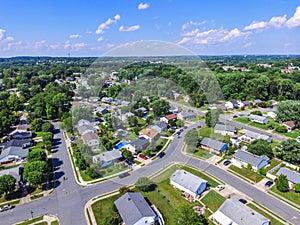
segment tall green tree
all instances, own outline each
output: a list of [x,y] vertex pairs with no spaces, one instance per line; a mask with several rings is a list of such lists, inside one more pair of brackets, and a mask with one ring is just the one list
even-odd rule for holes
[[214,127],[218,122],[219,121],[219,117],[221,113],[219,110],[209,110],[205,115],[205,122],[206,126],[210,127]]
[[15,188],[16,179],[11,175],[10,174],[6,174],[1,176],[0,177],[0,195],[4,194],[3,193],[7,194],[13,192]]
[[259,140],[255,140],[248,145],[248,151],[254,154],[259,155],[264,155],[269,157],[272,158],[274,154],[271,146],[266,140],[258,139]]
[[289,140],[284,141],[276,148],[277,156],[283,160],[290,163],[299,164],[300,162],[300,143],[295,140],[291,139],[287,139]]
[[194,210],[191,206],[187,205],[183,205],[181,206],[180,206],[178,211],[176,217],[178,224],[183,225],[203,225],[207,224],[207,223],[206,219],[202,216],[199,216]]
[[165,116],[165,115],[169,114],[170,105],[169,102],[168,102],[164,100],[158,99],[160,100],[155,100],[151,105],[153,109],[154,116],[159,117]]
[[276,186],[278,190],[282,192],[286,192],[289,191],[289,186],[287,177],[285,175],[281,174],[278,178],[278,180],[276,182]]
[[37,148],[33,148],[35,149],[32,149],[29,153],[27,157],[27,159],[29,162],[36,161],[46,161],[47,157],[45,150]]

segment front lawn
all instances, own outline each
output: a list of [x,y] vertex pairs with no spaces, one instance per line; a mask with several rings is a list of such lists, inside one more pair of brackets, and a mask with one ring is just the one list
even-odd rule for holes
[[295,131],[285,133],[281,133],[274,131],[274,133],[275,133],[286,136],[292,138],[298,138],[296,137],[300,136],[300,130],[298,129],[293,130]]
[[263,176],[257,172],[255,172],[244,167],[240,168],[236,166],[232,165],[230,165],[229,169],[230,169],[244,177],[249,179],[250,180],[255,182],[256,183],[260,181],[265,177]]
[[221,206],[226,199],[215,191],[213,190],[209,191],[201,200],[204,204],[214,212]]
[[241,123],[248,124],[251,122],[248,120],[248,117],[242,116],[243,117],[239,117],[232,119],[234,120]]
[[285,192],[281,192],[277,189],[276,185],[274,185],[269,189],[272,191],[289,200],[293,202],[299,206],[300,206],[300,193],[298,193],[291,191]]
[[41,217],[37,217],[26,221],[25,222],[17,223],[17,225],[26,225],[35,224],[39,221],[43,220],[43,216],[39,216]]
[[202,137],[202,138],[207,137],[208,137],[216,139],[221,139],[224,137],[220,134],[214,133],[214,129],[209,127],[202,127],[199,131],[198,135]]
[[260,129],[267,130],[270,128],[265,124],[262,124],[254,122],[252,122],[247,125],[249,125]]
[[211,154],[209,150],[207,150],[200,148],[196,148],[194,154],[194,155],[207,159],[213,156],[213,154]]
[[250,203],[246,205],[256,211],[270,220],[272,225],[282,225],[282,223],[277,220],[264,211],[257,207],[251,203]]
[[255,127],[260,129],[267,130],[269,129],[267,125],[263,124],[261,124],[254,122],[249,121],[248,117],[244,116],[240,117],[239,117],[232,119],[235,121],[245,124]]

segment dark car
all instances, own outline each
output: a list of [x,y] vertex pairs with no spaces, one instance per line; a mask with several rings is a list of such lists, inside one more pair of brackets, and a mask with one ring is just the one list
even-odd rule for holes
[[239,116],[237,115],[233,115],[233,118],[237,118]]
[[247,200],[243,199],[239,199],[240,202],[244,204],[248,203],[247,202]]
[[267,181],[265,184],[266,187],[268,187],[272,186],[274,182],[272,181]]
[[75,141],[75,136],[72,136],[70,139],[71,142]]
[[128,176],[131,175],[127,172],[121,174],[120,173],[119,178],[123,178]]
[[158,158],[162,158],[165,154],[164,152],[161,152],[158,154]]
[[126,159],[125,162],[128,166],[132,165],[133,163],[134,162],[128,159]]
[[225,161],[224,161],[223,165],[227,166],[232,162],[228,160],[227,160]]

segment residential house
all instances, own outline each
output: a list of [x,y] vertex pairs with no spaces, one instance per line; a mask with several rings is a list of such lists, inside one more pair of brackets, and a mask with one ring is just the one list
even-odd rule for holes
[[116,150],[112,150],[110,151],[106,151],[101,153],[97,155],[92,156],[92,159],[94,163],[98,161],[102,162],[101,167],[102,168],[106,167],[118,161],[122,158],[122,155],[120,151]]
[[251,114],[248,116],[248,119],[252,122],[254,122],[262,124],[266,124],[268,123],[268,119],[267,117]]
[[184,170],[177,170],[171,175],[170,179],[170,183],[175,187],[195,198],[199,196],[206,190],[207,182],[207,181],[195,175]]
[[283,73],[293,73],[294,71],[294,69],[290,68],[285,68],[280,70],[282,74]]
[[22,169],[20,168],[23,168],[23,165],[19,165],[19,166],[6,169],[0,170],[0,176],[7,175],[12,175],[16,180],[16,185],[17,185],[21,178],[21,171]]
[[276,174],[277,177],[278,175],[278,177],[282,174],[286,176],[288,180],[289,186],[289,187],[292,191],[294,189],[294,185],[296,184],[300,184],[300,173],[297,172],[284,167],[283,167],[281,168],[280,168]]
[[99,106],[94,109],[94,113],[104,114],[108,113],[108,112],[107,108],[101,107]]
[[212,214],[211,219],[215,224],[222,225],[271,225],[270,220],[265,217],[256,211],[244,204],[233,198],[232,198],[225,200],[218,210],[214,213]]
[[7,142],[1,143],[0,144],[0,163],[16,162],[21,160],[26,159],[27,156],[29,152],[30,142],[31,144],[31,139],[15,139]]
[[170,113],[174,114],[178,114],[179,111],[177,107],[171,105],[171,108],[169,110]]
[[269,164],[269,157],[262,155],[264,156],[259,156],[246,151],[238,150],[240,151],[236,151],[234,155],[234,158],[231,160],[233,164],[239,167],[247,167],[249,163],[252,167],[252,169],[256,171],[264,167]]
[[230,125],[219,124],[215,124],[217,125],[214,128],[214,132],[217,133],[221,134],[225,136],[226,135],[232,136],[236,135],[237,132],[235,127]]
[[77,126],[87,125],[91,125],[91,122],[85,119],[82,119],[78,121]]
[[259,99],[255,99],[257,100],[254,100],[253,105],[256,106],[261,103],[263,102]]
[[251,105],[251,102],[247,100],[243,101],[242,100],[242,104],[245,106],[243,107],[246,107]]
[[178,119],[184,120],[191,119],[196,117],[196,114],[194,112],[188,111],[190,112],[182,112],[178,114]]
[[232,102],[228,101],[229,102],[225,102],[225,106],[227,110],[233,110],[234,108],[234,106]]
[[237,103],[239,108],[241,108],[245,107],[244,103],[240,100],[238,100]]
[[133,153],[137,153],[142,151],[146,149],[149,145],[149,141],[145,138],[144,137],[140,137],[138,138],[137,138],[129,142],[125,147],[125,148]]
[[129,117],[135,116],[136,115],[131,112],[128,112],[126,113],[121,116],[121,120],[124,121],[128,120]]
[[246,143],[251,143],[252,141],[260,139],[265,140],[269,143],[273,142],[272,141],[272,137],[262,134],[247,130],[246,130],[245,134],[239,137],[239,140]]
[[209,138],[204,138],[201,142],[201,144],[200,142],[202,148],[205,149],[214,151],[218,153],[222,153],[228,149],[228,144],[220,141]]
[[227,107],[224,105],[217,105],[217,106],[210,108],[212,109],[216,109],[227,110]]
[[87,133],[94,133],[98,130],[97,129],[90,125],[81,125],[83,126],[78,126],[77,129],[79,133],[81,136]]
[[151,128],[156,130],[160,133],[167,130],[168,126],[168,123],[164,122],[158,122],[154,124],[151,126]]
[[148,110],[144,107],[141,107],[136,110],[137,111],[142,111],[144,113],[142,114],[147,114]]
[[286,127],[288,131],[289,132],[293,131],[296,127],[295,123],[293,122],[295,121],[286,121],[282,123],[285,127],[286,125]]
[[110,97],[102,97],[101,100],[103,103],[110,104],[114,99]]
[[117,208],[119,213],[122,218],[125,225],[152,225],[157,224],[158,217],[154,211],[149,205],[142,195],[138,192],[128,192],[122,196],[115,201],[114,203]]
[[90,133],[86,133],[82,135],[82,139],[84,143],[85,144],[93,148],[93,149],[98,147],[99,145],[100,144],[98,135],[94,133],[88,132]]
[[271,111],[272,112],[267,112],[267,116],[272,118],[275,119],[277,115],[276,113]]
[[148,128],[142,129],[139,133],[140,137],[144,137],[145,138],[151,142],[158,139],[159,137],[159,132],[156,130],[150,127],[146,127]]
[[229,101],[232,103],[234,108],[238,108],[239,106],[238,101],[234,100]]
[[168,123],[169,121],[173,120],[173,121],[177,119],[177,115],[173,113],[173,114],[166,115],[166,116],[161,118],[160,121]]
[[28,130],[30,126],[28,125],[18,125],[14,128],[16,129],[9,134],[12,139],[27,139],[32,137],[32,132]]

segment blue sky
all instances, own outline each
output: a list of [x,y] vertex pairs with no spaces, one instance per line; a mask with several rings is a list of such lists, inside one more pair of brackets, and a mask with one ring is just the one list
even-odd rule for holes
[[101,1],[91,0],[84,1],[74,0],[45,0],[41,1],[33,0],[22,1],[11,0],[1,1],[0,26],[0,57],[24,55],[68,56],[69,52],[71,56],[100,56],[112,48],[131,42],[146,40],[158,40],[165,41],[180,45],[189,49],[197,54],[204,55],[257,54],[300,54],[300,3],[296,1],[284,0],[233,0],[229,1],[215,0],[206,1],[196,0],[154,0],[146,1],[124,0],[105,0]]

